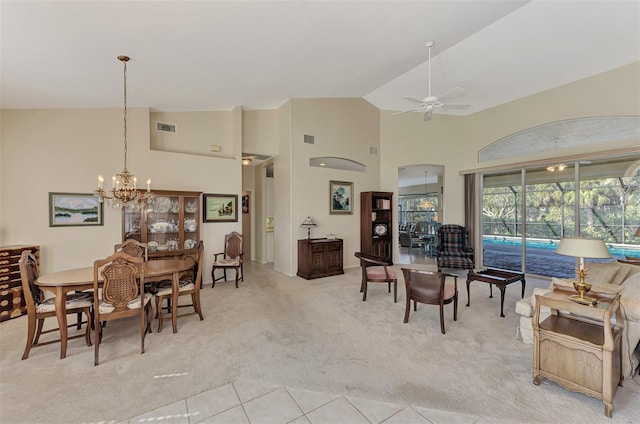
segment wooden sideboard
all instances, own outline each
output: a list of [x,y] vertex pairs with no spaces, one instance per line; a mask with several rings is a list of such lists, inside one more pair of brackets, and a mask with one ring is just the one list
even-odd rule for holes
[[298,240],[298,270],[297,275],[306,279],[312,279],[325,277],[340,274],[344,274],[343,265],[343,239],[324,239],[306,239]]
[[[537,300],[533,320],[533,383],[539,385],[543,377],[555,382],[567,389],[595,397],[603,402],[606,416],[611,417],[613,406],[612,401],[618,385],[623,381],[621,369],[621,341],[623,321],[620,311],[620,296],[599,294],[589,291],[588,296],[598,299],[597,305],[589,306],[576,303],[567,298],[574,293],[557,288],[542,296],[536,295]],[[551,307],[552,315],[540,322],[540,307]],[[616,319],[616,325],[609,324],[614,314]]]
[[0,247],[0,322],[20,316],[26,313],[26,305],[24,300],[19,266],[18,262],[24,250],[31,250],[35,255],[39,263],[39,246],[33,245],[15,245]]

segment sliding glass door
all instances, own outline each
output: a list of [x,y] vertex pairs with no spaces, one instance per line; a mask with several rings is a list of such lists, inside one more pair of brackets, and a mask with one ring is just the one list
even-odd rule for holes
[[572,277],[575,273],[574,259],[554,254],[557,244],[562,237],[584,236],[605,239],[613,258],[622,258],[629,256],[640,257],[640,238],[633,236],[640,225],[640,176],[638,170],[640,158],[636,156],[630,158],[607,159],[585,162],[559,163],[483,175],[482,209],[483,247],[483,265],[541,275],[560,277]]

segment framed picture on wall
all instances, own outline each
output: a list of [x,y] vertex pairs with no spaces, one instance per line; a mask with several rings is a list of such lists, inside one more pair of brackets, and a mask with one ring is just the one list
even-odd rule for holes
[[61,193],[49,192],[49,227],[77,226],[103,226],[103,204],[93,194],[73,193]]
[[248,213],[249,211],[249,196],[247,195],[242,195],[242,213]]
[[237,205],[238,195],[220,194],[203,194],[203,222],[238,222],[238,214]]
[[330,214],[353,214],[353,182],[330,181]]

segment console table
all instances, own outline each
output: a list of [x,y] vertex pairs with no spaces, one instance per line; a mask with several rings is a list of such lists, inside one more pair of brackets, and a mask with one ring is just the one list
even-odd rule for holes
[[323,239],[308,239],[298,240],[298,270],[297,275],[306,279],[312,279],[341,274],[344,274],[343,265],[343,243],[342,239]]
[[[621,369],[621,340],[623,320],[620,310],[620,296],[589,292],[589,297],[597,299],[597,304],[593,306],[578,304],[568,299],[575,291],[562,290],[554,286],[554,290],[542,296],[536,295],[536,305],[533,320],[533,384],[539,385],[543,377],[555,382],[567,389],[594,397],[603,401],[606,416],[611,417],[613,407],[612,400],[617,388],[623,380]],[[552,315],[539,323],[541,306],[551,308]],[[611,325],[611,317],[616,316],[615,325]]]

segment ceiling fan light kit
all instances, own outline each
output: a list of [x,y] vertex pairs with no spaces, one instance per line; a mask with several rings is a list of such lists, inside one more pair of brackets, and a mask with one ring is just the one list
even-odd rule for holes
[[460,87],[456,87],[446,92],[441,96],[433,96],[431,90],[431,49],[434,45],[434,41],[430,41],[425,44],[428,48],[428,94],[425,98],[421,99],[409,96],[402,97],[403,99],[417,104],[417,106],[392,114],[397,115],[409,112],[424,112],[424,121],[429,121],[432,116],[432,112],[436,109],[457,109],[461,110],[468,109],[471,105],[461,104],[453,104],[445,103],[443,100],[464,94],[464,90]]

